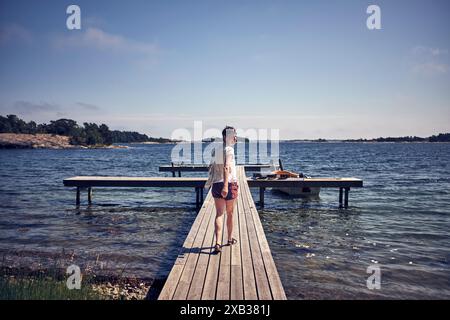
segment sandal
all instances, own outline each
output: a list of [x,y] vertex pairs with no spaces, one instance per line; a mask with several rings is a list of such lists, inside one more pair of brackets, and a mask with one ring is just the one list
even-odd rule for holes
[[230,240],[228,240],[228,245],[233,245],[237,243],[237,240],[233,238]]
[[220,253],[221,251],[221,245],[218,243],[216,243],[215,247],[214,245],[214,249],[213,253],[216,254]]

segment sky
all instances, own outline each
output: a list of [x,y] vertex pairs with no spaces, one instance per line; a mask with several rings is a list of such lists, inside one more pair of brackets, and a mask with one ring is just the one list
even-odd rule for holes
[[[429,135],[450,131],[450,1],[423,0],[419,1],[308,0],[282,1],[211,0],[79,1],[46,1],[0,0],[0,115],[15,114],[28,121],[47,122],[61,118],[72,118],[80,123],[87,122],[105,123],[112,129],[139,131],[157,137],[171,137],[179,129],[193,130],[195,121],[200,121],[202,130],[232,125],[241,130],[261,129],[277,129],[281,139],[316,139],[373,138],[382,136]],[[73,3],[81,8],[81,30],[68,30],[66,8]],[[381,12],[381,30],[369,30],[366,25],[368,5],[378,5]]]

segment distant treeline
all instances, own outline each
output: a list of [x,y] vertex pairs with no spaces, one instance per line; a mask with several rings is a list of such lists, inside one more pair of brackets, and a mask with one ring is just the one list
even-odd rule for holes
[[440,134],[436,136],[434,135],[430,137],[429,136],[429,141],[432,142],[450,142],[450,133],[441,134],[443,133]]
[[6,117],[0,116],[0,133],[39,134],[37,133],[48,134],[53,134],[67,136],[71,137],[71,144],[78,145],[108,145],[114,143],[150,142],[157,142],[162,143],[172,141],[169,139],[148,137],[147,135],[136,132],[115,130],[111,131],[106,124],[98,125],[94,123],[83,123],[83,126],[78,125],[76,121],[69,119],[60,119],[52,121],[48,124],[38,124],[34,121],[26,122],[15,115],[7,115]]
[[396,137],[385,137],[387,138],[382,137],[374,139],[357,139],[355,140],[351,139],[345,140],[343,141],[350,142],[450,142],[450,133],[446,133],[444,134],[440,133],[440,134],[425,138],[421,137],[414,136]]

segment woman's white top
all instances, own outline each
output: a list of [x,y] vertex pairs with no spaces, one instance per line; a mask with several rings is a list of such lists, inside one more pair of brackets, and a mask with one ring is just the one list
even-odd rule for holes
[[[226,146],[225,149],[226,162],[230,169],[228,176],[228,182],[237,182],[237,178],[234,149],[233,146]],[[223,166],[220,166],[214,169],[216,170],[210,178],[211,179],[210,183],[214,183],[223,182]],[[223,159],[221,159],[223,152],[215,152],[214,156],[212,163],[219,164],[223,164]],[[220,171],[221,172],[215,172]]]
[[234,149],[232,146],[228,146],[225,148],[226,158],[226,163],[229,165],[230,171],[228,175],[228,182],[237,182],[237,177],[235,159]]

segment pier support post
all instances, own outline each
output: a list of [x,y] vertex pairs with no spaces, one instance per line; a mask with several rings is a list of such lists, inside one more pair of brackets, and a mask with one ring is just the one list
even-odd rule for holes
[[80,187],[77,187],[76,192],[76,205],[79,206],[80,204]]
[[339,188],[339,207],[342,207],[343,203],[343,188],[341,188],[343,187]]
[[200,190],[200,203],[201,205],[203,204],[204,194],[203,196],[204,191],[204,187],[201,187]]
[[199,209],[199,200],[200,192],[198,187],[195,188],[196,194],[196,209]]
[[181,171],[178,171],[178,177],[181,177]]
[[88,204],[91,205],[92,203],[92,196],[93,192],[92,191],[92,187],[88,187]]
[[[172,176],[175,177],[175,172],[176,171],[172,170]],[[171,163],[172,169],[174,167],[174,163],[172,161]]]
[[344,206],[346,208],[348,208],[348,201],[350,188],[346,187],[348,188],[345,188]]
[[259,204],[261,208],[264,208],[264,195],[265,187],[260,187],[259,194],[260,197]]

